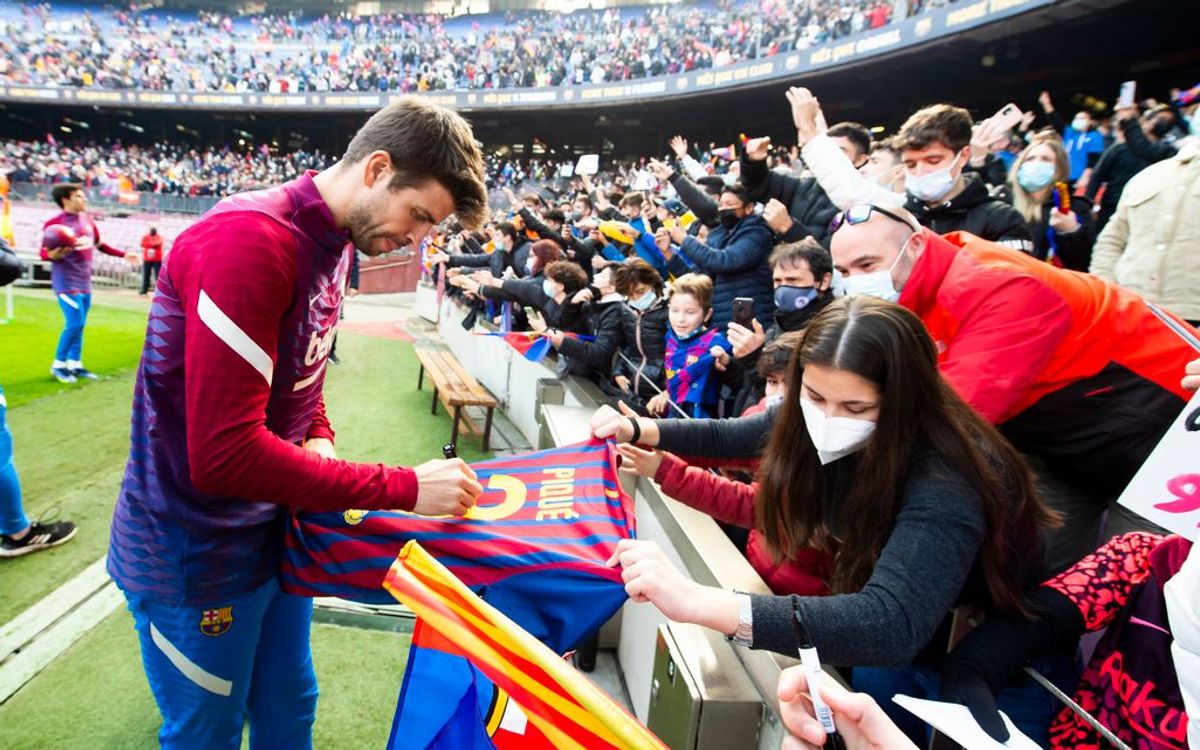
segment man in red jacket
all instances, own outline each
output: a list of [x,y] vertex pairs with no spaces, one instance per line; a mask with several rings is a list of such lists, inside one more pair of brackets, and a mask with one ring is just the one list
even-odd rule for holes
[[835,219],[831,253],[849,294],[866,293],[896,301],[920,316],[938,347],[941,372],[961,396],[998,427],[1022,451],[1033,458],[1043,480],[1052,474],[1066,484],[1049,493],[1051,502],[1069,517],[1059,539],[1051,541],[1047,562],[1055,568],[1072,563],[1096,546],[1096,531],[1103,509],[1110,508],[1110,531],[1115,533],[1142,525],[1110,501],[1118,496],[1187,402],[1178,375],[1195,352],[1152,313],[1142,298],[1096,277],[1061,269],[963,232],[940,236],[919,226],[912,215],[900,208],[864,205],[849,208]]
[[156,283],[158,278],[164,256],[164,239],[158,232],[156,227],[151,226],[147,234],[141,240],[140,244],[142,248],[142,284],[139,294],[144,295],[148,293],[151,276],[152,272]]

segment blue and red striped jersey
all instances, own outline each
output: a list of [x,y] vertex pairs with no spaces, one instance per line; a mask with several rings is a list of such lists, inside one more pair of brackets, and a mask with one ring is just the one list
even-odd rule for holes
[[287,592],[308,596],[335,596],[367,603],[394,603],[394,599],[381,585],[404,543],[414,539],[466,584],[554,650],[564,653],[604,623],[626,599],[619,571],[604,566],[620,540],[634,536],[633,505],[618,483],[614,446],[601,440],[511,457],[500,458],[472,465],[486,491],[467,518],[431,518],[400,511],[295,512],[291,515],[281,582]]

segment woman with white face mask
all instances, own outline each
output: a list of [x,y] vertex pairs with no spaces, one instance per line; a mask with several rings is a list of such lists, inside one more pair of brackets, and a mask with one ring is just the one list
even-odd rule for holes
[[[781,407],[759,469],[754,512],[755,526],[776,556],[800,549],[821,549],[834,555],[829,597],[753,596],[700,585],[676,571],[653,542],[622,541],[610,564],[620,566],[631,598],[652,603],[670,619],[711,627],[746,645],[795,656],[798,645],[792,618],[801,618],[826,664],[936,671],[947,646],[946,633],[952,608],[964,604],[1016,614],[1028,614],[1023,590],[1036,582],[1043,565],[1039,530],[1056,520],[1035,492],[1030,471],[1014,448],[955,394],[938,373],[936,348],[917,317],[899,306],[864,296],[838,299],[810,322],[791,367],[787,397]],[[868,678],[875,669],[855,669],[855,679]]]

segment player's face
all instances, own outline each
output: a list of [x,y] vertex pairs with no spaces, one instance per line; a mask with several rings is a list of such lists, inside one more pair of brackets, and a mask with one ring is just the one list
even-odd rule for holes
[[70,196],[63,200],[63,208],[65,212],[72,213],[80,213],[87,209],[87,200],[86,193],[82,190],[75,190]]
[[350,209],[348,222],[351,239],[356,247],[368,256],[380,256],[409,246],[416,248],[433,227],[447,218],[454,210],[454,199],[447,189],[434,179],[416,186],[394,189],[387,187],[392,173],[385,169]]

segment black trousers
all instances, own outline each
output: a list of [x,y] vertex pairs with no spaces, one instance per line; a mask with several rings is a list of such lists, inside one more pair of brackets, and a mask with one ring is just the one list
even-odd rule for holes
[[149,289],[151,272],[153,274],[156,283],[162,263],[161,261],[144,261],[142,268],[142,285],[140,291],[141,294],[146,294]]

